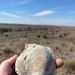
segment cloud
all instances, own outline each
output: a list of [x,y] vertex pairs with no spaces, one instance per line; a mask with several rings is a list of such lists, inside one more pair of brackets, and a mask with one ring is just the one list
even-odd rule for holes
[[14,5],[22,5],[27,4],[31,2],[31,0],[19,0],[21,1],[17,1],[12,4]]
[[5,12],[0,12],[0,14],[7,16],[13,17],[14,18],[18,18],[26,20],[30,20],[27,18],[23,18],[20,16],[12,14]]
[[16,15],[5,12],[0,12],[1,14],[12,17],[17,18],[21,18],[21,17]]
[[53,13],[55,12],[50,10],[46,10],[32,15],[33,16],[43,16],[48,15]]

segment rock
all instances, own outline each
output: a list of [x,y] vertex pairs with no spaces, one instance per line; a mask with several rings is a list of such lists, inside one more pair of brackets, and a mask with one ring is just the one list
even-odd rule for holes
[[54,56],[52,49],[49,47],[44,46],[36,44],[27,44],[25,47],[24,51],[23,51],[17,59],[15,65],[15,70],[18,75],[54,75],[55,70],[56,68]]

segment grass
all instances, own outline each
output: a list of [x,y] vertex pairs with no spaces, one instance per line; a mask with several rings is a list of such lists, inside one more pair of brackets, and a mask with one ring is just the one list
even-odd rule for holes
[[73,52],[73,48],[70,48],[70,52]]
[[11,49],[12,48],[5,48],[4,51],[4,53],[9,54],[13,52]]
[[25,44],[23,42],[20,48],[22,52],[25,48]]
[[75,61],[71,60],[73,61],[70,61],[65,64],[65,68],[69,71],[75,71]]
[[54,48],[57,50],[60,48],[57,46]]
[[[23,51],[21,50],[24,50],[25,45],[29,43],[35,43],[48,46],[51,47],[54,52],[56,58],[62,58],[64,61],[65,62],[70,59],[70,60],[74,58],[75,58],[75,35],[74,36],[75,31],[75,27],[71,28],[70,27],[66,27],[66,29],[62,27],[58,27],[48,26],[46,25],[47,30],[46,28],[44,31],[44,28],[45,26],[39,26],[39,27],[35,25],[33,26],[26,25],[22,26],[23,25],[18,26],[18,25],[5,26],[1,25],[3,26],[0,26],[0,28],[3,28],[7,31],[0,34],[0,58],[1,56],[0,61],[1,62],[5,59],[6,59],[11,56],[15,54],[19,54]],[[59,70],[57,74],[55,75],[66,75],[65,71],[70,69],[70,70],[74,70],[73,66],[72,65],[75,65],[73,63],[69,64],[71,62],[68,62],[68,64],[66,63],[67,65],[66,66],[68,67],[64,68],[66,67],[59,68],[63,70]],[[11,30],[13,31],[8,31],[7,28],[13,29]],[[75,74],[66,74],[68,75],[73,75]],[[67,33],[67,32],[69,32],[69,36]],[[65,37],[66,35],[67,34],[67,37]],[[65,32],[66,34],[64,34]],[[70,67],[71,64],[71,68]],[[29,27],[31,28],[28,28]],[[59,31],[56,31],[57,30]]]
[[2,54],[3,53],[0,53],[0,57]]

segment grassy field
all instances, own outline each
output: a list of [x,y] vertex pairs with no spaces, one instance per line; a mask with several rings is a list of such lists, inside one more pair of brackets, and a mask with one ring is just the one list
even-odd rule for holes
[[55,56],[55,58],[61,58],[63,59],[65,63],[63,67],[57,70],[56,71],[55,75],[75,75],[75,27],[63,27],[59,26],[61,27],[55,26],[42,26],[38,25],[40,26],[36,25],[37,26],[33,25],[32,26],[30,25],[10,25],[6,24],[8,25],[0,25],[0,63],[4,60],[10,57],[15,54],[18,54],[19,55],[23,50],[26,44],[30,43],[34,43],[47,46],[51,47],[54,52]]

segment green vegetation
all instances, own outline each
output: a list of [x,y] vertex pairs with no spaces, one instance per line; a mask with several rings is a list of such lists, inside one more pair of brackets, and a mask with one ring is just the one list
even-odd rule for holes
[[7,37],[8,37],[8,34],[4,35]]
[[39,38],[42,36],[38,35],[36,36]]
[[71,60],[73,61],[70,61],[65,64],[65,68],[69,71],[75,71],[75,61]]
[[3,53],[0,53],[0,57],[2,54]]
[[54,48],[57,50],[60,48],[57,46]]
[[70,48],[70,52],[73,52],[73,48]]
[[20,48],[22,52],[25,48],[25,44],[23,42],[22,45],[21,44]]
[[[26,44],[30,44],[34,43],[50,47],[53,51],[55,55],[55,58],[62,58],[65,63],[68,59],[72,60],[70,59],[75,59],[75,34],[74,36],[75,32],[75,27],[63,27],[59,26],[61,27],[55,26],[47,26],[47,25],[45,26],[41,25],[43,26],[39,25],[20,25],[16,24],[18,25],[11,24],[13,25],[6,24],[8,25],[0,25],[0,58],[1,56],[0,61],[0,63],[4,60],[14,55],[14,54],[18,54],[19,55],[24,49]],[[62,70],[60,70],[57,72],[55,73],[58,73],[54,75],[74,75],[75,73],[73,73],[75,68],[74,64],[75,64],[74,62],[69,62],[64,64],[66,65],[65,67],[61,67]]]
[[14,52],[10,49],[12,48],[5,48],[4,51],[4,53],[9,54]]
[[43,36],[44,39],[48,39],[48,37],[45,33]]

